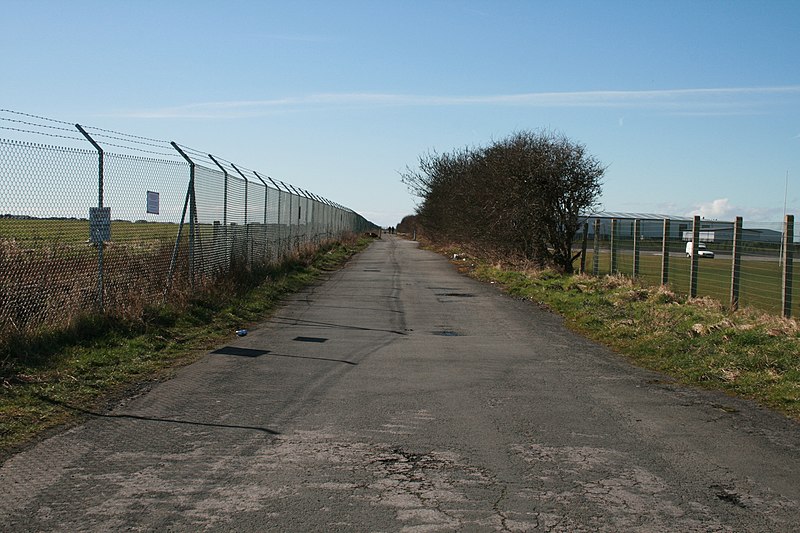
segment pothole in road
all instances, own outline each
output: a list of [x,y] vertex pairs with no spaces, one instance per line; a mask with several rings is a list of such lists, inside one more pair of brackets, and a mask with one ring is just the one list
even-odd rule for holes
[[449,337],[454,337],[461,336],[463,335],[455,331],[449,330],[441,330],[439,331],[433,331],[432,333],[433,335]]

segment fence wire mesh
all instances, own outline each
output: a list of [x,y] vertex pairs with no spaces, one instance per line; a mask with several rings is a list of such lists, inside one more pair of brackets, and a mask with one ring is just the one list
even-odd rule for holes
[[0,109],[0,334],[29,333],[41,328],[63,327],[81,313],[98,310],[118,316],[135,315],[154,302],[177,300],[198,291],[238,268],[253,269],[279,263],[300,251],[341,237],[345,233],[373,230],[374,225],[351,210],[234,163],[179,145],[97,128],[82,128],[42,117]]
[[[738,288],[736,304],[733,299],[734,268],[734,222],[699,220],[698,241],[706,250],[697,258],[696,297],[709,296],[726,305],[752,307],[771,313],[797,317],[800,313],[800,244],[794,239],[784,243],[787,222],[744,222],[737,246],[740,257],[740,268],[737,275]],[[686,247],[692,241],[694,220],[690,218],[625,218],[623,214],[605,215],[601,213],[587,217],[587,253],[584,263],[586,272],[600,275],[621,274],[636,277],[649,284],[659,284],[664,280],[674,292],[692,294],[692,250]],[[788,283],[783,280],[788,258],[791,263],[791,275]],[[581,243],[583,236],[583,230],[576,237],[576,242]],[[639,231],[634,230],[638,220]],[[791,224],[787,231],[794,232]],[[668,251],[665,262],[664,248]],[[665,221],[668,229],[665,236]]]

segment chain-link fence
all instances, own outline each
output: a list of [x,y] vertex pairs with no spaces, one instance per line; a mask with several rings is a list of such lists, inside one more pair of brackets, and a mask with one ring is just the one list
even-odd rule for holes
[[617,213],[601,213],[587,217],[583,231],[576,236],[576,241],[585,251],[581,260],[581,272],[593,274],[626,274],[653,284],[667,284],[674,291],[695,296],[710,296],[731,307],[748,306],[788,317],[800,315],[800,247],[794,237],[794,217],[788,214],[783,223],[748,223],[739,218],[732,222],[683,217],[662,217],[657,215]]
[[336,239],[347,233],[373,230],[374,225],[352,210],[292,185],[209,154],[172,143],[77,125],[0,109],[0,283],[0,334],[27,333],[42,328],[61,327],[85,311],[102,311],[121,316],[139,314],[147,305],[187,297],[237,269],[253,269],[277,264],[302,251]]

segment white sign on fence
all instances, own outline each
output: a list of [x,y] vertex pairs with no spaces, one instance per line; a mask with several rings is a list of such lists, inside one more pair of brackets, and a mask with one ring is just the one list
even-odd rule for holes
[[159,214],[159,192],[147,191],[147,214]]
[[97,207],[93,207],[89,209],[90,232],[90,242],[95,243],[99,243],[106,242],[111,240],[111,224],[110,207],[101,208]]

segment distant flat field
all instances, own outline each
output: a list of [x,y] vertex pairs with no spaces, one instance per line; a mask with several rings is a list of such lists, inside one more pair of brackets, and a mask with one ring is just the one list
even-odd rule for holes
[[[1,218],[0,223],[0,240],[13,240],[23,247],[37,247],[37,242],[85,243],[89,238],[89,221],[84,219],[23,219]],[[136,241],[158,239],[175,238],[179,225],[172,223],[138,223],[126,221],[112,221],[111,226],[112,241]]]

